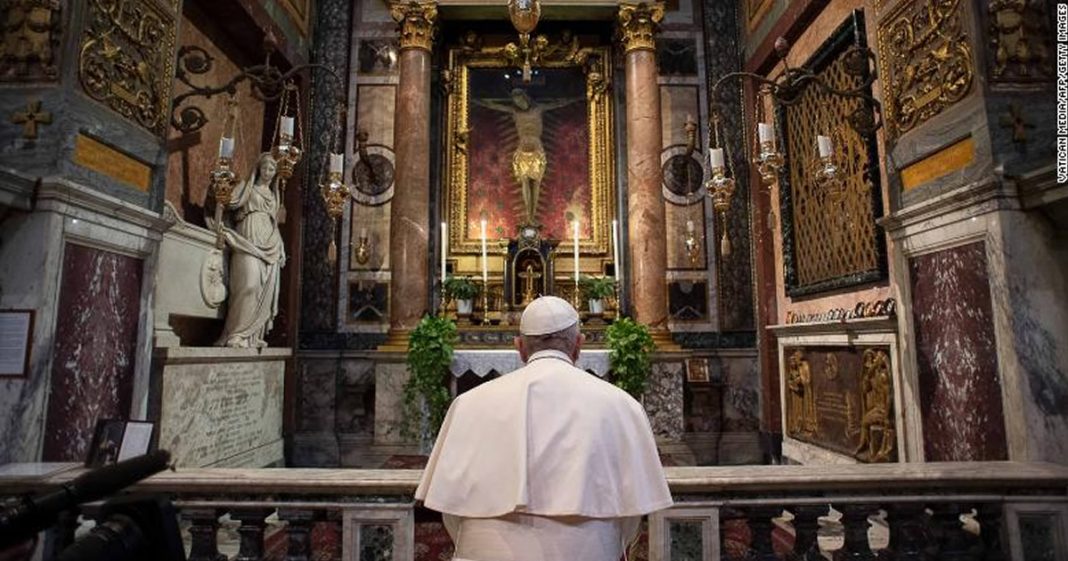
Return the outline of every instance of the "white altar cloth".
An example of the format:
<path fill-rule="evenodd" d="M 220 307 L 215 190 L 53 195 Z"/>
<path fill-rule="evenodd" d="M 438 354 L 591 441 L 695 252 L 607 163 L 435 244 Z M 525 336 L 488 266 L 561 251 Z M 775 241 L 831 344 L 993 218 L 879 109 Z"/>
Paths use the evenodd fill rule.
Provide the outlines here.
<path fill-rule="evenodd" d="M 454 351 L 450 371 L 455 377 L 459 377 L 470 371 L 479 377 L 484 377 L 493 370 L 502 375 L 513 371 L 523 366 L 518 352 L 514 350 L 484 350 L 463 349 Z M 577 367 L 603 378 L 609 372 L 609 365 L 608 350 L 583 350 L 580 354 Z"/>

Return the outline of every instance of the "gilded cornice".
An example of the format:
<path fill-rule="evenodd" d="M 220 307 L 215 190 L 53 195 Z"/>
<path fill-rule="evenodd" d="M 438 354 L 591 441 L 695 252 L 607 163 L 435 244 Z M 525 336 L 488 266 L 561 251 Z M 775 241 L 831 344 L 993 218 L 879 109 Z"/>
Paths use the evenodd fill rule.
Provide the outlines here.
<path fill-rule="evenodd" d="M 434 27 L 437 16 L 437 6 L 435 2 L 420 2 L 412 1 L 407 3 L 397 2 L 392 4 L 390 10 L 392 17 L 399 24 L 400 44 L 400 49 L 416 48 L 431 51 L 435 31 Z"/>
<path fill-rule="evenodd" d="M 655 35 L 664 16 L 664 5 L 661 1 L 648 4 L 644 3 L 639 4 L 625 3 L 621 4 L 617 16 L 621 40 L 627 53 L 637 50 L 655 50 Z"/>

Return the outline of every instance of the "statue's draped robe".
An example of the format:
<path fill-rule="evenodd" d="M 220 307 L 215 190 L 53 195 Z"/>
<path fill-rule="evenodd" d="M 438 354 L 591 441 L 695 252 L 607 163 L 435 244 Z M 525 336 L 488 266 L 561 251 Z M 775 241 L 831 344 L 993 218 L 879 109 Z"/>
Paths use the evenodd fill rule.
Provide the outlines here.
<path fill-rule="evenodd" d="M 235 211 L 235 228 L 223 227 L 224 236 L 231 251 L 229 278 L 229 306 L 220 343 L 230 346 L 244 347 L 261 345 L 266 334 L 271 328 L 278 309 L 278 299 L 280 284 L 280 271 L 285 259 L 284 246 L 277 223 L 279 200 L 276 179 L 268 184 L 257 184 L 258 172 L 253 179 L 243 183 L 234 195 L 230 208 Z"/>

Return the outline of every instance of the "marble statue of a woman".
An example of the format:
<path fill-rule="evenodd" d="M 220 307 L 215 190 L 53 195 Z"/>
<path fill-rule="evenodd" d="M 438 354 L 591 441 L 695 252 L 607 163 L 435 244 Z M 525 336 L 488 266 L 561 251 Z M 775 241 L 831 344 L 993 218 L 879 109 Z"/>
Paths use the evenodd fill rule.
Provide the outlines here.
<path fill-rule="evenodd" d="M 234 219 L 233 228 L 223 226 L 222 230 L 227 245 L 231 251 L 229 273 L 229 304 L 223 333 L 217 345 L 237 348 L 266 347 L 265 335 L 271 328 L 278 309 L 278 300 L 280 285 L 280 271 L 285 263 L 285 253 L 277 218 L 281 202 L 276 160 L 268 153 L 262 153 L 248 179 L 235 188 L 228 210 L 232 211 Z"/>

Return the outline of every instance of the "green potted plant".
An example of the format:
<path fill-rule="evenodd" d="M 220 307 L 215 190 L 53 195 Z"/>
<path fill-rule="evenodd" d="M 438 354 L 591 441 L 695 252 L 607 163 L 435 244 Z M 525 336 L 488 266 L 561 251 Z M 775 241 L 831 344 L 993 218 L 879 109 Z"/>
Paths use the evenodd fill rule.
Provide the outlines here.
<path fill-rule="evenodd" d="M 647 327 L 629 318 L 622 318 L 613 322 L 605 331 L 605 338 L 609 351 L 609 358 L 614 384 L 623 389 L 636 398 L 640 397 L 645 390 L 651 366 L 651 354 L 656 347 Z"/>
<path fill-rule="evenodd" d="M 447 382 L 454 349 L 458 339 L 456 324 L 448 318 L 441 316 L 425 316 L 410 334 L 408 346 L 407 363 L 410 376 L 403 389 L 402 434 L 410 438 L 419 438 L 421 445 L 433 441 L 443 421 L 451 401 Z"/>
<path fill-rule="evenodd" d="M 478 286 L 468 277 L 461 277 L 449 276 L 445 281 L 445 291 L 447 295 L 457 301 L 457 313 L 460 315 L 470 315 L 473 310 L 473 300 L 479 291 Z"/>
<path fill-rule="evenodd" d="M 615 281 L 614 277 L 604 276 L 600 277 L 586 276 L 580 277 L 580 289 L 585 297 L 588 301 L 590 314 L 599 315 L 604 313 L 604 299 L 615 295 Z"/>

